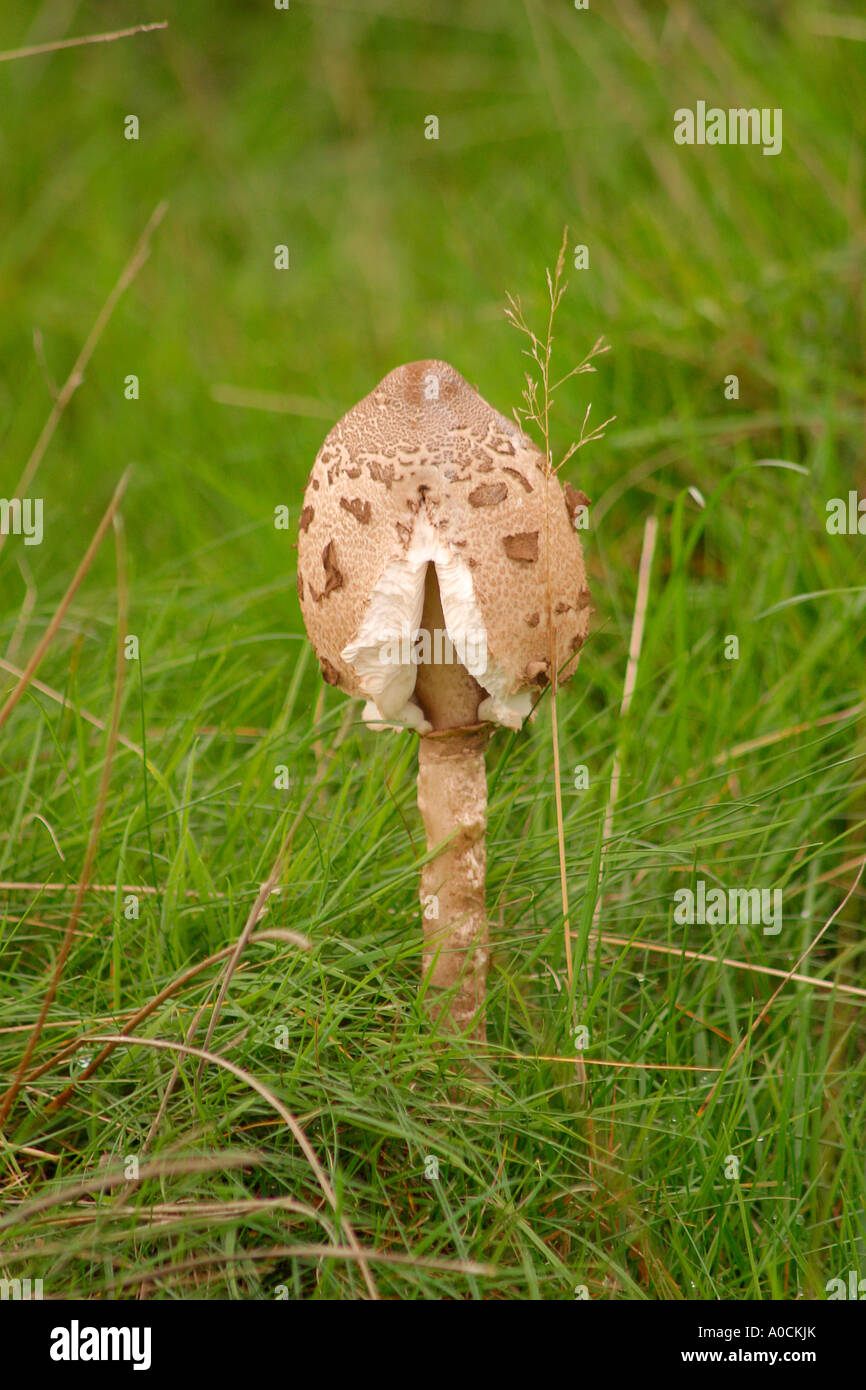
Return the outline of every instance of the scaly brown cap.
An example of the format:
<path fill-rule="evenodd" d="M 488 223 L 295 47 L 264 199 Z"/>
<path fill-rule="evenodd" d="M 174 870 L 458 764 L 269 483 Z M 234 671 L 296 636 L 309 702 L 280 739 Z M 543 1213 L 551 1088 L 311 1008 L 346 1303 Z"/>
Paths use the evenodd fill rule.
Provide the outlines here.
<path fill-rule="evenodd" d="M 464 664 L 486 692 L 477 717 L 519 728 L 539 687 L 549 681 L 548 613 L 552 614 L 555 659 L 561 682 L 572 674 L 589 627 L 590 599 L 581 547 L 572 519 L 584 496 L 546 473 L 544 455 L 516 424 L 495 410 L 449 364 L 431 359 L 398 367 L 344 416 L 328 435 L 312 469 L 299 522 L 298 589 L 304 621 L 327 681 L 371 701 L 370 718 L 430 728 L 413 697 L 416 668 L 407 652 L 420 622 L 427 565 L 434 564 L 448 632 Z"/>

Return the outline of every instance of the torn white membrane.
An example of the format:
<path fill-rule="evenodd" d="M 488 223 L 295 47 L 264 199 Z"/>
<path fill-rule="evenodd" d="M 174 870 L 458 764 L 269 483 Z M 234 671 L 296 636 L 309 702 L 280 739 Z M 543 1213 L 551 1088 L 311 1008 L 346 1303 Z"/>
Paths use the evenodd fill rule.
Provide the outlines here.
<path fill-rule="evenodd" d="M 363 718 L 375 728 L 410 726 L 425 734 L 431 727 L 414 697 L 416 665 L 407 655 L 422 618 L 426 569 L 429 562 L 435 565 L 447 634 L 467 669 L 489 695 L 479 704 L 478 717 L 518 730 L 531 709 L 532 697 L 528 689 L 509 696 L 506 672 L 488 655 L 486 642 L 477 639 L 485 630 L 468 566 L 441 537 L 423 513 L 416 521 L 406 556 L 389 562 L 373 592 L 359 632 L 340 654 L 345 662 L 351 664 L 368 699 Z"/>

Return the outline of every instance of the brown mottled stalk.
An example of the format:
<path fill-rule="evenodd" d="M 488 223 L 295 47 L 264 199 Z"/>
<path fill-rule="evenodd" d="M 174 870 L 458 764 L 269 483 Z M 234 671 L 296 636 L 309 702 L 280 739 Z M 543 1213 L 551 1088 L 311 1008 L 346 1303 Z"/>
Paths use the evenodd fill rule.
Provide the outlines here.
<path fill-rule="evenodd" d="M 423 970 L 431 992 L 431 1013 L 450 1030 L 462 1033 L 472 1030 L 472 1036 L 483 1044 L 486 1038 L 483 1011 L 488 960 L 486 903 L 485 899 L 487 791 L 484 754 L 486 739 L 484 732 L 457 730 L 419 738 L 418 804 L 426 829 L 428 853 L 448 841 L 447 847 L 422 867 L 420 887 L 424 936 Z M 443 991 L 454 991 L 447 1003 L 441 998 Z"/>
<path fill-rule="evenodd" d="M 428 854 L 446 845 L 422 867 L 420 888 L 425 945 L 422 965 L 431 993 L 431 1012 L 447 1030 L 464 1033 L 472 1027 L 475 1040 L 485 1042 L 484 1002 L 488 955 L 485 893 L 487 792 L 485 766 L 487 727 L 476 724 L 481 688 L 457 658 L 437 662 L 432 658 L 418 666 L 415 693 L 435 731 L 419 737 L 418 805 L 426 828 Z M 444 632 L 445 622 L 435 568 L 428 565 L 421 630 L 429 635 L 431 653 L 435 652 L 434 634 Z M 448 1002 L 442 998 L 444 991 L 455 991 Z"/>

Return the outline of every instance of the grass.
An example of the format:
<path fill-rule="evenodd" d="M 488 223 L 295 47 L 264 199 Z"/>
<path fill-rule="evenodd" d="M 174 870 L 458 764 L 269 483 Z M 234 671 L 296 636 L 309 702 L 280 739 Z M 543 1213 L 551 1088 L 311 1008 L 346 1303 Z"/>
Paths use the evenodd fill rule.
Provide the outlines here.
<path fill-rule="evenodd" d="M 866 854 L 864 537 L 827 534 L 825 502 L 866 486 L 863 458 L 863 43 L 829 34 L 823 4 L 735 6 L 618 2 L 582 13 L 560 4 L 465 5 L 448 15 L 429 2 L 267 7 L 191 2 L 144 13 L 137 4 L 45 6 L 35 18 L 4 16 L 0 50 L 168 18 L 167 30 L 0 64 L 0 496 L 11 496 L 65 379 L 155 206 L 169 200 L 146 262 L 115 308 L 29 486 L 46 503 L 43 545 L 7 538 L 0 566 L 0 706 L 47 630 L 126 467 L 124 549 L 105 538 L 0 739 L 0 1076 L 13 1078 L 53 977 L 58 984 L 0 1149 L 0 1276 L 43 1278 L 46 1297 L 275 1298 L 385 1298 L 820 1298 L 829 1279 L 865 1269 L 863 881 L 845 902 Z M 327 426 L 399 362 L 426 356 L 449 359 L 501 410 L 520 402 L 524 359 L 503 311 L 510 291 L 537 322 L 546 304 L 543 277 L 565 224 L 590 253 L 589 270 L 569 272 L 555 349 L 566 366 L 602 333 L 613 350 L 558 394 L 551 425 L 557 458 L 590 420 L 617 420 L 562 471 L 594 499 L 585 545 L 596 615 L 577 679 L 558 693 L 567 879 L 575 968 L 585 985 L 586 1094 L 575 1083 L 573 1020 L 568 1006 L 549 710 L 521 734 L 497 733 L 488 754 L 491 967 L 487 1081 L 454 1086 L 419 1010 L 418 820 L 412 738 L 368 734 L 356 706 L 321 683 L 297 611 L 292 531 L 273 526 L 282 505 L 296 524 L 305 478 Z M 784 152 L 675 147 L 671 113 L 698 100 L 783 108 Z M 675 923 L 675 892 L 697 882 L 783 890 L 783 930 Z M 281 852 L 279 883 L 227 989 L 204 1063 L 176 1049 L 203 1047 L 224 964 Z M 620 713 L 647 517 L 659 524 L 635 690 Z M 116 679 L 117 640 L 130 632 L 139 650 Z M 612 832 L 603 843 L 614 760 L 621 769 Z M 155 1001 L 89 1076 L 100 1047 Z M 268 393 L 256 408 L 223 403 L 240 392 Z M 272 269 L 276 244 L 290 245 L 291 270 Z M 126 114 L 140 115 L 140 141 L 122 139 Z M 440 116 L 438 143 L 422 136 L 429 112 Z M 91 844 L 92 881 L 73 910 Z"/>

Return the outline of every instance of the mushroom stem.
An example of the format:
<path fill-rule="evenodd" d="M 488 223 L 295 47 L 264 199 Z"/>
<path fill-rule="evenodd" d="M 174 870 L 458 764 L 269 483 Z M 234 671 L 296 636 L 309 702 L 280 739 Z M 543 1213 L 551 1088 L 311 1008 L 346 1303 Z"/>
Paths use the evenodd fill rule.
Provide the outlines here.
<path fill-rule="evenodd" d="M 468 1033 L 482 1044 L 486 1038 L 483 1011 L 488 960 L 485 892 L 487 791 L 484 754 L 486 731 L 455 729 L 443 734 L 422 736 L 419 740 L 418 805 L 425 825 L 428 853 L 449 840 L 445 848 L 422 867 L 420 888 L 424 937 L 423 967 L 432 994 L 431 1014 L 452 1032 Z M 442 991 L 454 991 L 450 1001 L 442 999 Z"/>

